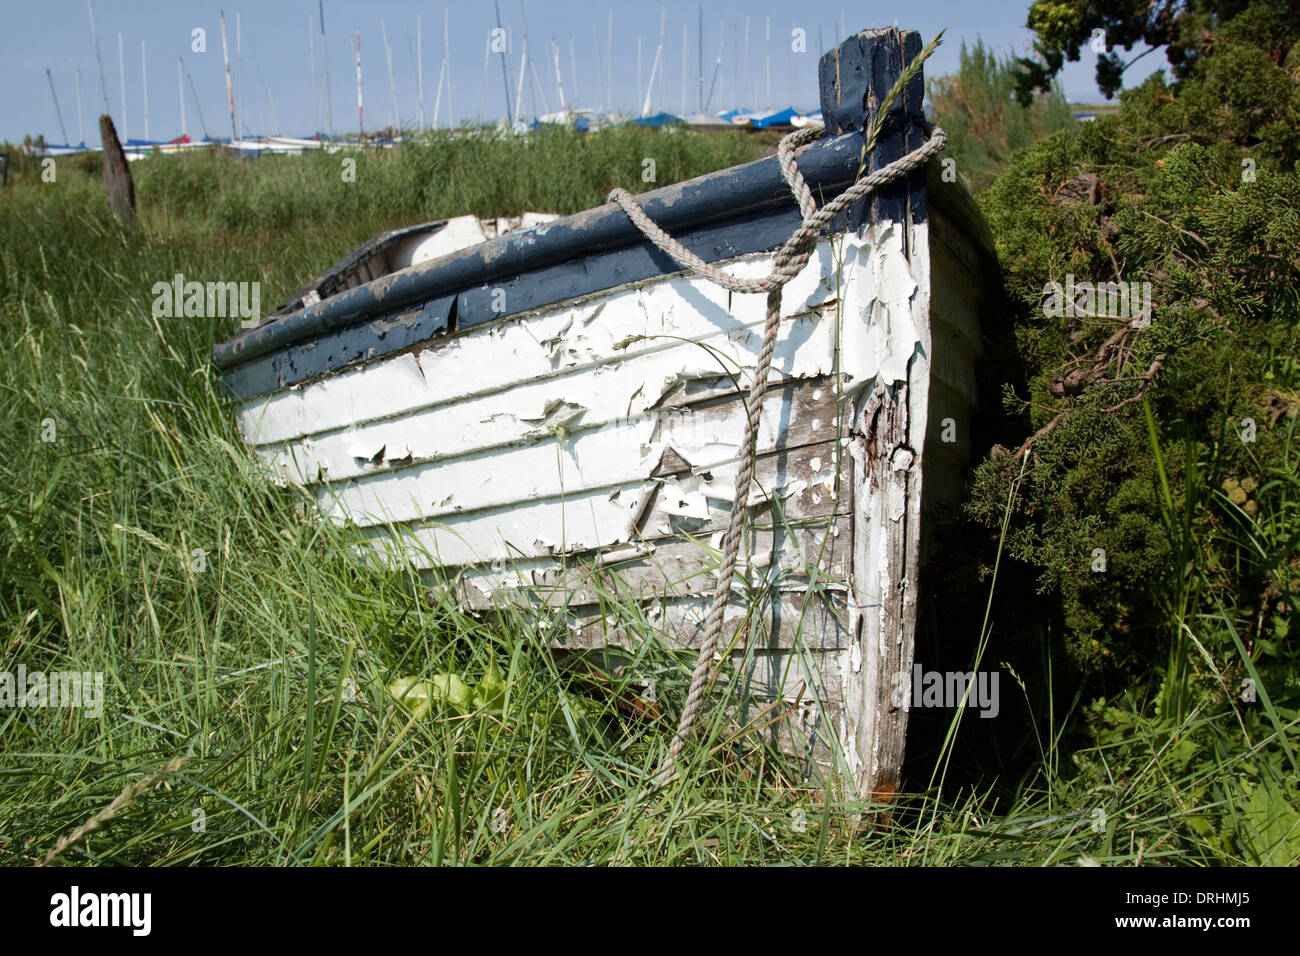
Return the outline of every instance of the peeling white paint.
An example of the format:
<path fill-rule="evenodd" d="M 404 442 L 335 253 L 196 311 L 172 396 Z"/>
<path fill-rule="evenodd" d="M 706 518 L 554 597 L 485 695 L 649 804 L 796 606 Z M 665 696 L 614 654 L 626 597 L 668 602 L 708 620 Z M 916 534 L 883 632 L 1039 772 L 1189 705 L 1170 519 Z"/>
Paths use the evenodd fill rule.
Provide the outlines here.
<path fill-rule="evenodd" d="M 457 567 L 466 592 L 487 598 L 507 590 L 552 586 L 563 569 L 559 555 L 596 551 L 601 567 L 647 563 L 693 575 L 692 591 L 669 611 L 652 604 L 646 615 L 660 624 L 703 621 L 711 588 L 707 565 L 693 565 L 671 546 L 688 539 L 718 550 L 743 450 L 744 412 L 726 375 L 749 383 L 760 346 L 766 299 L 758 295 L 733 295 L 703 280 L 680 276 L 642 282 L 466 331 L 244 404 L 239 424 L 264 461 L 285 479 L 311 485 L 323 513 L 358 524 L 378 552 L 423 566 Z M 924 437 L 929 366 L 928 257 L 924 226 L 913 227 L 908 239 L 914 262 L 903 256 L 903 225 L 884 222 L 852 235 L 821 241 L 806 267 L 786 289 L 771 381 L 799 386 L 767 394 L 756 444 L 761 455 L 794 442 L 799 454 L 766 455 L 749 493 L 756 515 L 777 497 L 789 511 L 831 515 L 836 487 L 853 491 L 855 507 L 836 557 L 822 560 L 793 546 L 741 555 L 741 568 L 775 579 L 812 560 L 839 585 L 849 632 L 818 679 L 845 703 L 834 727 L 853 775 L 880 773 L 878 727 L 864 706 L 884 678 L 881 663 L 908 638 L 885 609 L 903 570 L 889 565 L 903 528 L 915 535 L 920 503 L 899 491 L 906 476 L 919 480 L 921 444 L 894 450 L 879 472 L 869 473 L 864 438 L 838 435 L 845 403 L 852 423 L 874 384 L 910 381 L 910 429 Z M 770 254 L 722 264 L 734 276 L 760 277 L 770 272 Z M 726 619 L 737 623 L 749 609 L 739 580 Z M 472 238 L 473 228 L 451 221 L 443 239 Z M 841 536 L 834 521 L 818 532 L 826 542 Z M 430 244 L 411 255 L 442 255 Z"/>
<path fill-rule="evenodd" d="M 679 276 L 612 290 L 601 297 L 530 313 L 432 343 L 428 348 L 382 358 L 372 363 L 348 369 L 317 382 L 249 401 L 240 410 L 240 424 L 247 440 L 264 445 L 402 416 L 423 408 L 452 405 L 555 374 L 554 348 L 540 344 L 557 338 L 558 330 L 578 324 L 583 327 L 564 342 L 566 357 L 560 369 L 586 374 L 608 364 L 643 358 L 643 354 L 674 348 L 681 369 L 661 371 L 687 381 L 702 374 L 721 375 L 725 369 L 753 367 L 758 345 L 731 334 L 743 330 L 760 331 L 766 315 L 763 295 L 734 295 L 706 281 Z M 781 315 L 802 320 L 783 323 L 772 379 L 830 373 L 833 361 L 833 342 L 817 312 L 828 294 L 818 275 L 832 267 L 829 242 L 820 245 L 807 266 L 786 288 Z M 761 275 L 771 266 L 769 255 L 727 264 L 729 269 Z M 556 382 L 560 396 L 575 400 Z"/>
<path fill-rule="evenodd" d="M 886 383 L 907 379 L 907 365 L 921 341 L 911 314 L 911 299 L 918 289 L 907 259 L 903 253 L 901 225 L 890 222 L 869 225 L 863 240 L 846 240 L 844 244 L 844 269 L 854 280 L 845 284 L 842 310 L 847 319 L 842 324 L 842 353 L 849 362 L 865 366 L 853 380 L 852 388 L 859 389 L 878 374 Z"/>

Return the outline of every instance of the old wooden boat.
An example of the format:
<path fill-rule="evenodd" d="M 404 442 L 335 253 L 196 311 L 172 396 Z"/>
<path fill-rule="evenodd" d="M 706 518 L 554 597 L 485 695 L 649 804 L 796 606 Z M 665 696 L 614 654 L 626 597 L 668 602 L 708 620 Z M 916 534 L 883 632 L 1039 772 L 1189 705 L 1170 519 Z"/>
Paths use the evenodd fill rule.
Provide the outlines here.
<path fill-rule="evenodd" d="M 743 394 L 752 380 L 764 316 L 764 295 L 733 294 L 689 273 L 643 237 L 622 209 L 612 204 L 468 245 L 436 223 L 382 237 L 321 278 L 279 313 L 214 349 L 247 440 L 280 477 L 309 487 L 330 519 L 354 522 L 374 545 L 453 585 L 465 605 L 486 610 L 507 601 L 544 605 L 568 620 L 561 645 L 580 649 L 648 640 L 645 629 L 609 612 L 609 593 L 638 603 L 655 640 L 696 647 L 717 575 L 719 535 L 731 512 L 733 477 L 745 455 Z M 750 700 L 785 701 L 774 733 L 816 773 L 834 770 L 861 796 L 889 796 L 898 786 L 908 711 L 894 675 L 911 674 L 922 540 L 922 504 L 954 494 L 968 453 L 982 302 L 997 267 L 988 233 L 968 193 L 933 161 L 851 208 L 823 232 L 807 265 L 783 291 L 782 322 L 756 441 L 756 469 L 741 560 L 730 594 L 723 645 Z M 644 193 L 637 200 L 648 215 L 703 259 L 739 276 L 762 276 L 802 218 L 774 157 Z M 820 59 L 824 136 L 798 154 L 798 166 L 821 204 L 842 192 L 859 174 L 864 123 L 921 44 L 916 33 L 891 29 L 859 32 Z M 920 77 L 893 106 L 868 167 L 879 168 L 926 141 Z M 456 249 L 416 262 L 410 249 L 441 234 Z"/>

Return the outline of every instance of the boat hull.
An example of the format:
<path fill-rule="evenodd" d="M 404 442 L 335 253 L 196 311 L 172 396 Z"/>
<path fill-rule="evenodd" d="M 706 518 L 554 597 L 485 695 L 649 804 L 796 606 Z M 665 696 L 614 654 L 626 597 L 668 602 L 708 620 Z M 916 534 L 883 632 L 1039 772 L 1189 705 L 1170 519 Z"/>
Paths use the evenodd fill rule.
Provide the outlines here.
<path fill-rule="evenodd" d="M 900 677 L 911 674 L 920 574 L 923 488 L 927 503 L 955 494 L 967 456 L 990 243 L 961 186 L 941 181 L 935 164 L 874 196 L 833 223 L 782 297 L 782 320 L 754 449 L 744 448 L 744 397 L 753 380 L 766 308 L 764 295 L 735 294 L 687 273 L 637 234 L 613 205 L 494 239 L 350 288 L 218 346 L 242 432 L 273 475 L 311 489 L 324 516 L 355 525 L 377 559 L 413 566 L 476 612 L 517 604 L 564 626 L 549 628 L 556 649 L 633 648 L 650 639 L 677 648 L 698 648 L 717 577 L 718 548 L 731 512 L 735 473 L 747 455 L 757 456 L 738 571 L 731 584 L 721 646 L 742 722 L 754 707 L 766 710 L 762 727 L 821 780 L 843 782 L 849 796 L 886 799 L 898 788 L 909 702 L 897 693 Z M 639 201 L 698 254 L 736 276 L 762 278 L 800 217 L 772 160 L 658 190 Z M 800 164 L 825 200 L 856 177 L 861 135 L 828 137 L 800 155 Z M 870 36 L 902 46 L 920 43 L 883 30 Z M 919 85 L 907 108 L 919 118 Z"/>

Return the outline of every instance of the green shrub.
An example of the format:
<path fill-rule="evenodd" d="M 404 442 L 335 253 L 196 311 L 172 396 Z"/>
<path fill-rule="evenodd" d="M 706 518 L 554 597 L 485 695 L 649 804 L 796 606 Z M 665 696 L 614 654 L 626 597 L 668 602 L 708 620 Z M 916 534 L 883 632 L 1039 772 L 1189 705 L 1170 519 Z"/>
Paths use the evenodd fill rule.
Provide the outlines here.
<path fill-rule="evenodd" d="M 1297 494 L 1296 413 L 1300 401 L 1300 263 L 1300 179 L 1296 172 L 1298 78 L 1250 42 L 1249 21 L 1241 17 L 1178 86 L 1168 86 L 1159 74 L 1124 95 L 1121 114 L 1057 133 L 1016 156 L 1008 170 L 979 198 L 997 238 L 1027 383 L 1024 393 L 1006 396 L 1006 412 L 1020 420 L 1029 461 L 1006 545 L 1010 556 L 1034 568 L 1042 591 L 1058 602 L 1076 664 L 1088 668 L 1135 674 L 1162 668 L 1171 642 L 1191 618 L 1222 603 L 1248 634 L 1284 633 L 1296 604 L 1300 554 L 1295 533 L 1262 533 L 1263 515 L 1292 514 Z M 1071 274 L 1079 281 L 1151 282 L 1154 309 L 1150 328 L 1126 330 L 1127 321 L 1099 316 L 1049 317 L 1043 307 L 1045 285 Z M 1010 452 L 999 451 L 978 467 L 968 514 L 995 528 L 1017 469 Z M 1177 535 L 1168 528 L 1161 508 L 1161 480 L 1142 407 L 1150 404 L 1176 513 L 1189 516 Z M 1250 480 L 1252 509 L 1227 498 L 1221 483 Z M 1222 646 L 1207 649 L 1221 662 L 1237 655 L 1221 631 Z M 1205 590 L 1182 602 L 1190 579 L 1204 582 Z M 1247 419 L 1256 423 L 1253 442 L 1242 438 Z M 1105 571 L 1095 569 L 1096 548 L 1105 551 Z"/>

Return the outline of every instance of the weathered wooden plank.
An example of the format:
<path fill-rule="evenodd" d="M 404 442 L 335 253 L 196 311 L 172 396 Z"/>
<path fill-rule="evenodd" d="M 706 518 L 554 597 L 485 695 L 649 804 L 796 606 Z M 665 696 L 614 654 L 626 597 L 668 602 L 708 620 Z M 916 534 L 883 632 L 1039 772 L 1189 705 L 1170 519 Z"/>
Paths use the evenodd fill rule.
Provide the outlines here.
<path fill-rule="evenodd" d="M 979 317 L 979 304 L 986 297 L 980 278 L 972 275 L 947 249 L 941 247 L 931 252 L 932 286 L 932 316 L 938 321 L 944 322 L 957 338 L 951 344 L 954 348 L 963 346 L 976 356 L 982 351 L 982 335 Z"/>
<path fill-rule="evenodd" d="M 984 276 L 985 260 L 978 244 L 961 233 L 956 225 L 940 208 L 932 207 L 930 213 L 932 255 L 943 258 L 948 263 L 940 267 L 943 272 L 947 273 L 956 281 L 973 282 L 979 287 Z M 944 189 L 964 189 L 958 183 L 942 184 Z"/>
<path fill-rule="evenodd" d="M 959 181 L 942 182 L 943 168 L 941 164 L 931 162 L 925 169 L 927 190 L 928 222 L 932 230 L 931 245 L 947 247 L 965 264 L 972 274 L 981 277 L 988 286 L 996 286 L 1000 281 L 1000 271 L 992 233 L 975 200 Z"/>
<path fill-rule="evenodd" d="M 707 597 L 715 586 L 719 560 L 717 532 L 696 535 L 665 537 L 568 557 L 564 564 L 552 557 L 512 561 L 503 568 L 482 565 L 442 571 L 452 582 L 463 606 L 486 611 L 501 601 L 526 601 L 560 607 L 598 605 L 602 599 L 646 601 L 669 597 Z M 830 518 L 806 519 L 800 525 L 750 528 L 741 547 L 740 573 L 753 587 L 778 583 L 784 589 L 806 588 L 814 572 L 821 586 L 847 588 L 850 572 L 850 518 L 846 514 Z"/>
<path fill-rule="evenodd" d="M 931 320 L 935 333 L 929 364 L 932 380 L 941 383 L 973 405 L 977 402 L 978 388 L 971 346 L 953 332 L 947 323 L 939 322 L 932 312 Z"/>
<path fill-rule="evenodd" d="M 589 374 L 606 365 L 634 364 L 656 352 L 672 349 L 684 364 L 678 377 L 688 377 L 692 368 L 713 376 L 736 364 L 752 366 L 760 343 L 764 296 L 736 295 L 703 280 L 678 277 L 617 291 L 607 297 L 515 319 L 433 343 L 428 347 L 344 372 L 321 382 L 245 403 L 238 412 L 242 429 L 258 444 L 269 444 L 374 421 L 398 418 L 420 410 L 469 401 L 529 381 Z M 819 246 L 806 268 L 785 288 L 782 315 L 799 318 L 783 327 L 781 353 L 772 370 L 777 377 L 826 373 L 831 346 L 830 324 L 819 321 L 819 308 L 833 296 L 833 251 L 829 241 Z M 761 277 L 770 269 L 770 256 L 727 264 L 727 270 L 740 277 Z M 867 374 L 850 363 L 844 374 Z"/>
<path fill-rule="evenodd" d="M 940 508 L 958 503 L 963 500 L 963 470 L 958 459 L 931 448 L 925 463 L 924 474 L 925 498 L 922 504 L 923 520 Z M 927 529 L 923 526 L 922 531 L 924 535 Z"/>
<path fill-rule="evenodd" d="M 936 377 L 931 380 L 929 394 L 929 412 L 925 445 L 927 452 L 932 450 L 951 455 L 958 461 L 969 461 L 971 457 L 971 420 L 973 416 L 973 404 L 967 396 L 956 391 Z"/>
<path fill-rule="evenodd" d="M 899 787 L 908 712 L 891 701 L 892 675 L 910 670 L 913 654 L 920 540 L 919 533 L 924 437 L 927 428 L 930 337 L 928 317 L 930 283 L 926 228 L 922 225 L 911 228 L 911 267 L 917 288 L 907 305 L 919 345 L 902 379 L 879 379 L 851 430 L 855 508 L 853 602 L 856 613 L 850 626 L 855 638 L 844 686 L 844 723 L 840 741 L 857 794 L 889 800 Z"/>
<path fill-rule="evenodd" d="M 850 447 L 854 455 L 854 557 L 850 665 L 844 676 L 842 752 L 857 795 L 888 799 L 898 790 L 906 727 L 907 710 L 891 706 L 890 675 L 910 665 L 913 653 L 921 491 L 932 354 L 930 318 L 931 279 L 923 176 L 917 173 L 872 194 L 866 232 L 878 244 L 898 229 L 902 255 L 894 254 L 885 261 L 908 275 L 879 281 L 860 306 L 883 314 L 886 328 L 899 328 L 880 363 L 880 373 L 852 426 Z M 834 51 L 832 81 L 823 83 L 823 115 L 834 116 L 839 128 L 863 125 L 874 116 L 905 65 L 920 49 L 919 35 L 894 29 L 859 33 Z M 883 120 L 881 140 L 868 162 L 875 170 L 919 145 L 923 138 L 922 81 L 919 73 Z"/>
<path fill-rule="evenodd" d="M 616 487 L 654 477 L 700 478 L 714 498 L 727 494 L 713 479 L 734 471 L 734 464 L 747 453 L 738 443 L 744 427 L 745 405 L 733 397 L 700 405 L 653 411 L 633 419 L 567 434 L 571 420 L 557 414 L 569 409 L 564 405 L 522 441 L 434 461 L 374 471 L 318 488 L 318 497 L 355 515 L 375 513 L 394 521 L 417 520 Z M 807 484 L 819 485 L 833 480 L 832 455 L 825 453 L 839 435 L 839 408 L 834 391 L 815 382 L 785 385 L 770 394 L 771 419 L 757 437 L 756 449 L 761 456 L 784 449 L 791 457 L 791 466 L 776 475 L 787 487 L 807 472 Z M 350 450 L 360 457 L 372 451 L 370 445 Z M 818 446 L 799 456 L 799 448 Z"/>
<path fill-rule="evenodd" d="M 811 652 L 851 651 L 851 635 L 846 625 L 849 618 L 847 593 L 844 589 L 820 585 L 812 590 L 783 590 L 767 587 L 751 593 L 733 586 L 724 614 L 723 636 L 718 654 L 745 647 L 769 651 L 801 649 Z M 645 603 L 641 617 L 630 615 L 627 601 L 619 606 L 624 613 L 616 617 L 607 606 L 569 607 L 564 637 L 553 640 L 554 647 L 589 649 L 611 646 L 635 648 L 651 637 L 670 648 L 698 650 L 703 637 L 703 623 L 710 608 L 711 594 L 693 598 L 665 598 Z"/>
<path fill-rule="evenodd" d="M 883 222 L 868 228 L 862 235 L 847 238 L 843 248 L 843 269 L 855 279 L 842 289 L 840 337 L 840 360 L 857 368 L 852 385 L 869 385 L 878 379 L 890 382 L 907 379 L 911 364 L 922 346 L 914 315 L 913 303 L 922 295 L 928 300 L 928 288 L 923 288 L 912 274 L 905 254 L 904 227 L 894 222 Z M 872 276 L 871 281 L 858 281 L 857 276 Z"/>
<path fill-rule="evenodd" d="M 456 461 L 478 456 L 511 455 L 511 473 L 537 470 L 534 481 L 563 470 L 581 475 L 596 454 L 632 464 L 660 455 L 663 442 L 672 443 L 687 461 L 701 465 L 734 454 L 744 428 L 743 409 L 737 401 L 720 402 L 714 397 L 725 390 L 734 396 L 735 382 L 719 376 L 711 354 L 686 344 L 653 354 L 639 362 L 614 365 L 596 375 L 544 379 L 444 407 L 417 412 L 408 417 L 323 433 L 311 438 L 258 448 L 259 456 L 278 474 L 301 485 L 355 479 L 383 481 L 382 475 L 434 466 L 451 467 Z M 757 445 L 761 450 L 833 437 L 838 421 L 835 380 L 818 375 L 770 385 Z M 822 328 L 803 340 L 805 356 L 788 355 L 791 369 L 809 372 L 833 364 L 831 333 Z M 557 458 L 556 443 L 563 429 L 564 455 Z M 828 354 L 818 359 L 817 346 L 825 345 Z M 610 464 L 598 456 L 596 465 Z"/>
<path fill-rule="evenodd" d="M 857 56 L 862 58 L 870 71 L 865 98 L 865 122 L 876 122 L 886 94 L 892 88 L 904 65 L 904 36 L 915 31 L 899 31 L 896 27 L 865 31 L 858 35 L 860 46 Z M 904 135 L 911 120 L 909 98 L 901 95 L 889 107 L 875 151 L 867 158 L 869 170 L 876 170 L 902 157 L 906 151 Z M 867 221 L 874 223 L 891 222 L 906 223 L 908 183 L 904 180 L 897 180 L 874 192 L 868 199 L 870 213 Z"/>
<path fill-rule="evenodd" d="M 845 712 L 843 703 L 837 699 L 822 699 L 810 694 L 797 700 L 782 699 L 770 702 L 757 696 L 729 710 L 738 734 L 745 734 L 746 739 L 767 739 L 781 752 L 799 758 L 804 779 L 811 786 L 827 787 L 847 776 L 847 766 L 839 740 L 840 728 L 844 726 Z"/>
<path fill-rule="evenodd" d="M 681 267 L 660 248 L 645 242 L 616 250 L 599 252 L 467 289 L 457 296 L 462 329 L 498 321 L 506 313 L 525 312 L 558 302 L 595 294 L 626 284 L 681 273 Z M 789 209 L 756 210 L 739 229 L 734 221 L 682 229 L 674 238 L 707 262 L 721 262 L 779 247 L 801 223 L 796 211 Z"/>
<path fill-rule="evenodd" d="M 807 760 L 804 769 L 814 781 L 824 778 L 829 768 L 843 764 L 838 738 L 845 722 L 842 692 L 850 660 L 847 606 L 842 592 L 820 589 L 812 594 L 785 591 L 756 605 L 737 593 L 726 608 L 722 647 L 734 649 L 719 658 L 719 694 L 723 697 L 725 717 L 742 733 L 754 740 L 767 739 L 784 751 Z M 585 626 L 571 630 L 563 647 L 638 647 L 648 632 L 672 647 L 698 648 L 709 601 L 703 597 L 692 601 L 663 601 L 651 604 L 648 624 L 632 627 L 598 616 Z M 740 629 L 748 616 L 749 628 Z"/>
<path fill-rule="evenodd" d="M 384 314 L 370 321 L 329 333 L 303 344 L 288 345 L 282 350 L 259 358 L 226 373 L 223 380 L 229 390 L 241 397 L 270 393 L 359 361 L 398 351 L 430 340 L 448 331 L 454 297 L 429 299 L 424 305 Z M 360 278 L 369 282 L 369 265 L 364 265 Z"/>
<path fill-rule="evenodd" d="M 348 489 L 323 488 L 317 496 L 321 509 L 335 519 L 355 522 L 376 547 L 386 549 L 396 540 L 417 568 L 547 556 L 565 552 L 581 552 L 681 531 L 706 532 L 723 527 L 730 507 L 737 460 L 713 465 L 708 474 L 639 479 L 610 488 L 595 488 L 540 500 L 519 501 L 469 512 L 455 512 L 453 502 L 425 504 L 438 490 L 419 488 L 413 500 L 386 489 L 379 491 L 380 500 L 373 504 Z M 828 516 L 851 506 L 846 457 L 839 442 L 825 442 L 800 448 L 797 455 L 783 449 L 758 457 L 750 498 L 752 517 L 760 524 L 774 497 L 790 520 Z M 433 515 L 420 514 L 426 507 Z"/>
<path fill-rule="evenodd" d="M 954 391 L 941 381 L 933 380 L 930 387 L 929 416 L 925 441 L 927 451 L 934 449 L 939 453 L 948 455 L 963 463 L 972 460 L 972 420 L 976 413 L 975 406 L 964 396 Z"/>
<path fill-rule="evenodd" d="M 901 124 L 898 137 L 902 142 L 904 155 L 923 146 L 928 136 L 924 108 L 925 86 L 923 76 L 919 71 L 903 89 L 900 98 L 902 109 L 898 118 Z M 914 229 L 928 220 L 927 183 L 925 169 L 910 172 L 899 185 L 904 198 L 909 241 Z M 900 69 L 912 63 L 920 54 L 923 48 L 920 34 L 913 30 L 905 30 L 900 33 L 902 51 Z M 910 257 L 912 252 L 909 244 L 907 252 Z M 929 165 L 939 165 L 932 161 Z"/>
<path fill-rule="evenodd" d="M 838 702 L 843 681 L 843 672 L 848 665 L 847 650 L 810 651 L 802 647 L 773 651 L 763 651 L 745 655 L 732 654 L 733 669 L 730 679 L 743 696 L 768 701 L 780 699 L 798 702 L 813 699 Z"/>

